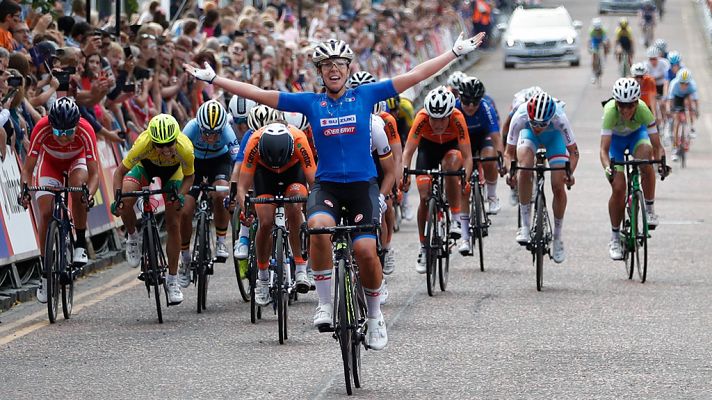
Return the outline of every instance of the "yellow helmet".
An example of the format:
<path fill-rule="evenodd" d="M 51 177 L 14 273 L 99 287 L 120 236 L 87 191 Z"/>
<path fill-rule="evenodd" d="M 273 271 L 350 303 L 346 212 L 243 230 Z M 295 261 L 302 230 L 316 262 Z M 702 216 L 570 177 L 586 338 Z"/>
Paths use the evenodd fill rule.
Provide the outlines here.
<path fill-rule="evenodd" d="M 160 144 L 169 143 L 176 140 L 177 137 L 180 132 L 180 128 L 178 123 L 174 117 L 168 114 L 160 114 L 153 117 L 149 122 L 148 129 L 152 142 Z"/>
<path fill-rule="evenodd" d="M 621 17 L 619 21 L 619 25 L 620 27 L 625 29 L 628 25 L 628 19 L 625 17 Z"/>

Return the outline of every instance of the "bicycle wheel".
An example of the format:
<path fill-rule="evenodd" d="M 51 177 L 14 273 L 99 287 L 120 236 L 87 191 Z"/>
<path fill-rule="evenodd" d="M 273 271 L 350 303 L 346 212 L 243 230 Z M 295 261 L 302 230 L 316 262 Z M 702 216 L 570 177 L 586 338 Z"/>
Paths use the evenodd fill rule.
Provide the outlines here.
<path fill-rule="evenodd" d="M 209 229 L 207 225 L 207 220 L 205 214 L 200 214 L 196 227 L 197 262 L 196 269 L 196 283 L 198 291 L 196 308 L 198 313 L 201 313 L 206 307 L 207 283 L 208 276 L 207 273 L 207 265 L 210 261 L 210 254 L 208 246 L 208 239 Z"/>
<path fill-rule="evenodd" d="M 537 194 L 535 206 L 536 217 L 535 232 L 533 244 L 534 244 L 536 271 L 536 283 L 537 291 L 541 291 L 543 284 L 543 273 L 544 251 L 545 246 L 544 227 L 545 200 L 543 190 Z"/>
<path fill-rule="evenodd" d="M 436 277 L 436 263 L 438 256 L 438 250 L 440 246 L 440 239 L 438 236 L 438 213 L 439 211 L 435 199 L 433 198 L 429 200 L 428 212 L 425 229 L 426 251 L 426 271 L 427 291 L 429 296 L 434 296 L 434 292 Z"/>
<path fill-rule="evenodd" d="M 335 324 L 336 335 L 340 345 L 346 389 L 348 395 L 352 395 L 351 366 L 353 361 L 352 356 L 352 336 L 351 321 L 349 311 L 349 307 L 350 299 L 349 295 L 350 291 L 350 278 L 346 272 L 345 262 L 342 258 L 338 263 L 337 272 L 338 278 L 338 284 L 336 291 L 338 294 L 336 302 L 337 320 Z"/>
<path fill-rule="evenodd" d="M 252 227 L 250 230 L 250 243 L 248 253 L 248 272 L 250 312 L 251 323 L 255 324 L 257 319 L 261 319 L 261 309 L 256 303 L 255 299 L 256 281 L 257 283 L 258 269 L 254 244 L 254 239 L 255 231 Z"/>
<path fill-rule="evenodd" d="M 244 302 L 250 301 L 250 295 L 248 286 L 249 284 L 249 275 L 241 272 L 240 260 L 235 257 L 233 251 L 233 259 L 237 283 L 240 294 Z M 241 224 L 239 217 L 239 213 L 234 213 L 231 223 L 232 232 L 232 248 L 234 249 L 239 240 L 239 235 Z"/>
<path fill-rule="evenodd" d="M 283 345 L 286 338 L 286 315 L 287 299 L 284 292 L 284 243 L 283 240 L 285 240 L 278 229 L 274 248 L 275 260 L 275 267 L 276 282 L 274 286 L 274 299 L 277 308 L 278 326 L 279 343 Z"/>
<path fill-rule="evenodd" d="M 395 220 L 394 229 L 393 227 L 394 232 L 398 232 L 400 230 L 400 226 L 402 221 L 402 217 L 401 208 L 400 204 L 394 201 L 393 207 L 394 211 Z"/>
<path fill-rule="evenodd" d="M 47 283 L 45 289 L 47 304 L 48 315 L 50 323 L 56 322 L 59 297 L 59 278 L 57 272 L 62 262 L 63 254 L 61 247 L 61 241 L 58 222 L 54 220 L 50 224 L 47 233 L 45 245 L 44 266 L 44 272 Z"/>
<path fill-rule="evenodd" d="M 439 284 L 441 291 L 445 291 L 446 289 L 449 276 L 449 266 L 450 246 L 449 239 L 442 240 L 442 242 L 439 251 L 440 256 L 438 258 L 438 270 Z M 439 226 L 438 230 L 441 234 L 440 237 L 445 238 L 449 237 L 448 231 L 449 221 L 449 213 L 445 210 L 442 218 L 438 218 L 438 222 Z M 462 229 L 467 229 L 463 227 Z"/>
<path fill-rule="evenodd" d="M 352 286 L 354 289 L 352 304 L 354 304 L 354 321 L 357 321 L 357 325 L 354 327 L 352 341 L 352 374 L 355 388 L 361 388 L 361 351 L 362 333 L 359 328 L 363 326 L 366 317 L 367 309 L 363 288 L 356 274 L 352 274 L 352 280 L 355 284 Z"/>
<path fill-rule="evenodd" d="M 72 260 L 73 252 L 70 239 L 68 235 L 72 235 L 69 232 L 65 239 L 65 246 L 64 244 L 65 252 L 65 263 L 64 263 L 60 273 L 63 278 L 60 279 L 62 300 L 62 309 L 64 318 L 69 319 L 71 315 L 73 307 L 74 283 L 74 265 L 68 260 Z"/>
<path fill-rule="evenodd" d="M 476 239 L 479 256 L 480 270 L 484 272 L 483 243 L 483 231 L 486 227 L 484 208 L 484 198 L 482 193 L 483 187 L 478 182 L 478 189 L 473 191 L 474 196 L 474 214 L 475 228 L 473 234 L 473 243 Z M 471 212 L 471 222 L 473 217 Z"/>
<path fill-rule="evenodd" d="M 680 123 L 680 133 L 678 149 L 678 155 L 681 164 L 681 168 L 686 168 L 686 155 L 689 145 L 688 140 L 686 123 Z"/>
<path fill-rule="evenodd" d="M 635 255 L 638 273 L 641 283 L 645 283 L 647 272 L 647 263 L 648 259 L 647 252 L 647 238 L 648 234 L 647 213 L 645 207 L 644 198 L 642 192 L 638 190 L 637 194 L 636 219 L 636 250 Z"/>
<path fill-rule="evenodd" d="M 627 215 L 623 223 L 623 229 L 621 233 L 622 246 L 624 254 L 624 259 L 626 271 L 626 275 L 629 280 L 632 279 L 635 268 L 635 254 L 636 240 L 635 242 L 636 233 L 632 225 L 633 219 L 631 206 L 627 204 L 626 209 Z"/>
<path fill-rule="evenodd" d="M 159 270 L 158 259 L 157 246 L 160 246 L 160 242 L 157 242 L 158 233 L 154 232 L 155 228 L 153 224 L 149 222 L 143 231 L 145 247 L 148 249 L 148 255 L 149 267 L 147 272 L 150 277 L 150 284 L 154 286 L 154 295 L 157 314 L 159 323 L 163 323 L 162 310 L 159 287 L 161 284 L 161 279 Z"/>

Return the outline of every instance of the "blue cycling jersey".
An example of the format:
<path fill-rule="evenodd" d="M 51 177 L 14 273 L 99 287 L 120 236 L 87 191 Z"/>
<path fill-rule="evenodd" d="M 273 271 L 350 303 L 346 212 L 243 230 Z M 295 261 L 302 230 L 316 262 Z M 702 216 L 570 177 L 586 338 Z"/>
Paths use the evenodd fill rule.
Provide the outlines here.
<path fill-rule="evenodd" d="M 666 78 L 669 82 L 671 81 L 676 77 L 677 73 L 675 72 L 673 72 L 672 67 L 667 70 L 667 73 Z M 680 68 L 677 70 L 680 71 L 678 70 L 686 67 L 681 63 L 679 64 Z"/>
<path fill-rule="evenodd" d="M 365 84 L 353 89 L 348 89 L 339 99 L 334 100 L 322 93 L 292 93 L 280 92 L 278 109 L 285 111 L 299 112 L 306 116 L 312 128 L 314 142 L 319 158 L 316 175 L 317 179 L 330 182 L 344 183 L 368 181 L 376 177 L 376 170 L 371 154 L 371 112 L 375 103 L 397 95 L 391 79 L 375 83 Z"/>
<path fill-rule="evenodd" d="M 675 77 L 671 82 L 669 86 L 668 99 L 672 99 L 676 97 L 680 97 L 683 98 L 689 95 L 693 99 L 697 100 L 697 92 L 695 80 L 691 80 L 685 89 L 682 88 L 679 79 Z"/>
<path fill-rule="evenodd" d="M 496 105 L 493 98 L 486 94 L 483 98 L 489 105 L 494 115 L 495 120 L 499 125 L 499 115 L 496 108 Z"/>
<path fill-rule="evenodd" d="M 205 142 L 196 119 L 192 119 L 184 126 L 183 133 L 193 142 L 195 159 L 210 159 L 215 158 L 229 152 L 234 163 L 240 148 L 239 143 L 231 126 L 227 123 L 221 133 L 219 139 L 216 143 L 212 144 Z"/>
<path fill-rule="evenodd" d="M 248 129 L 244 134 L 239 147 L 240 147 L 236 157 L 234 161 L 236 162 L 240 162 L 240 163 L 244 161 L 245 154 L 245 150 L 249 139 L 253 132 L 253 130 L 252 129 Z"/>
<path fill-rule="evenodd" d="M 478 137 L 484 137 L 493 132 L 499 132 L 499 126 L 494 109 L 489 102 L 484 99 L 481 100 L 478 108 L 474 115 L 468 116 L 464 112 L 459 98 L 456 102 L 456 108 L 463 112 L 467 125 L 469 134 L 472 142 L 474 142 L 473 138 Z"/>

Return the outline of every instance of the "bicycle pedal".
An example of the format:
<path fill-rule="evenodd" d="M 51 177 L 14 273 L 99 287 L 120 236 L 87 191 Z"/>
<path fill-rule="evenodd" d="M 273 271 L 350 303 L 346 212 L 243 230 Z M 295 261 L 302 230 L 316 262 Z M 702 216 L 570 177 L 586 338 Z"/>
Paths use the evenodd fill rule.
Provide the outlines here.
<path fill-rule="evenodd" d="M 335 332 L 335 331 L 334 327 L 329 324 L 320 324 L 322 325 L 318 325 L 317 328 L 320 333 L 324 333 Z"/>
<path fill-rule="evenodd" d="M 225 263 L 227 259 L 227 257 L 215 257 L 213 260 L 214 263 Z"/>
<path fill-rule="evenodd" d="M 143 281 L 145 282 L 146 280 L 145 273 L 141 273 L 137 278 L 138 280 Z"/>

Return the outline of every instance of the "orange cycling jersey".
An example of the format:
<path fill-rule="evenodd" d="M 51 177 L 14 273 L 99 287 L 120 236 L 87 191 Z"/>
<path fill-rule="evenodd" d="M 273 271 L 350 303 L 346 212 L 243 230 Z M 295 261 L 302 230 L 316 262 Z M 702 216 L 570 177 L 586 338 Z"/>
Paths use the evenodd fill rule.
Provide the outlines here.
<path fill-rule="evenodd" d="M 447 127 L 443 133 L 434 133 L 429 122 L 429 117 L 424 109 L 418 112 L 415 118 L 409 134 L 408 141 L 414 141 L 416 145 L 420 143 L 421 138 L 435 143 L 442 144 L 455 140 L 460 144 L 467 144 L 469 147 L 470 141 L 467 126 L 464 116 L 461 111 L 455 109 L 449 118 L 449 122 Z"/>
<path fill-rule="evenodd" d="M 294 150 L 291 158 L 285 165 L 278 169 L 271 168 L 261 162 L 258 147 L 260 138 L 264 131 L 264 127 L 260 129 L 251 136 L 246 146 L 245 153 L 245 159 L 241 166 L 241 173 L 245 173 L 254 174 L 258 165 L 261 167 L 278 174 L 284 172 L 299 163 L 301 164 L 306 176 L 314 176 L 316 170 L 316 166 L 313 154 L 310 148 L 306 135 L 299 129 L 290 125 L 288 128 L 294 139 Z"/>
<path fill-rule="evenodd" d="M 401 145 L 400 137 L 398 132 L 397 123 L 396 119 L 388 112 L 383 111 L 379 115 L 385 123 L 384 129 L 386 134 L 388 138 L 389 145 L 393 148 L 395 144 Z"/>
<path fill-rule="evenodd" d="M 641 92 L 641 98 L 652 111 L 652 103 L 656 96 L 656 81 L 652 76 L 645 74 L 640 82 Z"/>

